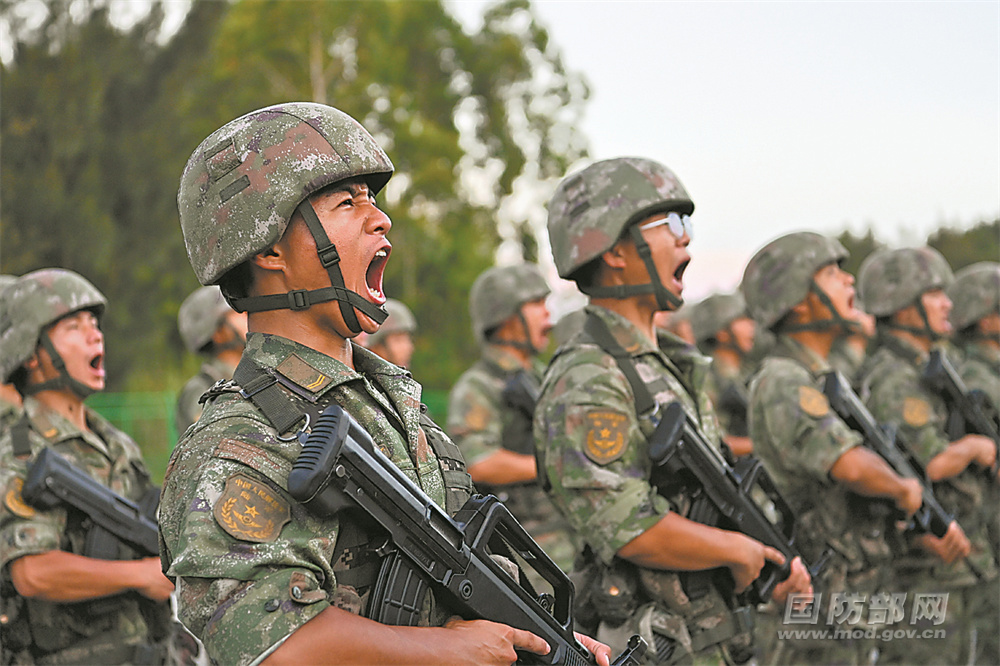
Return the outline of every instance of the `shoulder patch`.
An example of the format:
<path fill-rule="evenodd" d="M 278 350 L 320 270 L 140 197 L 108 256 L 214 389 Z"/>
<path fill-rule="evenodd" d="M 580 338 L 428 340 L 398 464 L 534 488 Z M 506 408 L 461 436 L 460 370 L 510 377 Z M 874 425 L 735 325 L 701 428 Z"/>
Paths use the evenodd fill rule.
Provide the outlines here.
<path fill-rule="evenodd" d="M 228 479 L 224 490 L 213 510 L 213 515 L 223 530 L 235 538 L 245 541 L 262 543 L 275 541 L 285 523 L 290 522 L 290 508 L 287 502 L 268 486 L 244 474 L 238 473 Z"/>
<path fill-rule="evenodd" d="M 4 504 L 14 514 L 22 518 L 30 519 L 36 515 L 36 510 L 25 502 L 22 496 L 22 492 L 24 481 L 21 477 L 14 477 L 8 484 L 7 488 L 4 495 Z"/>
<path fill-rule="evenodd" d="M 469 431 L 474 432 L 482 431 L 487 428 L 493 415 L 487 407 L 479 403 L 474 403 L 470 409 L 465 414 L 465 421 L 464 425 Z"/>
<path fill-rule="evenodd" d="M 929 422 L 931 409 L 929 403 L 923 399 L 918 397 L 908 397 L 904 399 L 903 408 L 903 419 L 906 424 L 913 427 L 922 427 Z"/>
<path fill-rule="evenodd" d="M 313 393 L 317 393 L 331 383 L 332 379 L 310 365 L 296 354 L 292 354 L 274 368 L 282 375 L 297 385 Z"/>
<path fill-rule="evenodd" d="M 622 457 L 626 449 L 626 435 L 628 427 L 628 417 L 621 412 L 606 410 L 594 410 L 586 414 L 585 418 L 587 427 L 586 444 L 584 452 L 590 460 L 600 465 L 606 465 Z"/>
<path fill-rule="evenodd" d="M 799 406 L 804 413 L 815 418 L 821 418 L 826 416 L 829 412 L 830 408 L 829 403 L 825 395 L 817 389 L 810 386 L 803 385 L 799 387 Z"/>

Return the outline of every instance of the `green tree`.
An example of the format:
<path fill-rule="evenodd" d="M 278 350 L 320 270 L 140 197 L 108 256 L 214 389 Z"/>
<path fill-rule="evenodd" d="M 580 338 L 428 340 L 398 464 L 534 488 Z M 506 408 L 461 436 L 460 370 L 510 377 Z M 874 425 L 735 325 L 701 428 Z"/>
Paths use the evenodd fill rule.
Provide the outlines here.
<path fill-rule="evenodd" d="M 874 233 L 870 227 L 864 236 L 857 236 L 847 229 L 835 238 L 849 251 L 849 256 L 843 264 L 843 268 L 853 275 L 857 276 L 860 265 L 872 252 L 882 248 L 884 244 L 875 238 Z"/>
<path fill-rule="evenodd" d="M 945 227 L 940 228 L 929 236 L 927 243 L 939 251 L 947 259 L 953 270 L 957 271 L 962 268 L 973 263 L 984 261 L 1000 262 L 1000 218 L 992 221 L 983 221 L 968 229 Z"/>

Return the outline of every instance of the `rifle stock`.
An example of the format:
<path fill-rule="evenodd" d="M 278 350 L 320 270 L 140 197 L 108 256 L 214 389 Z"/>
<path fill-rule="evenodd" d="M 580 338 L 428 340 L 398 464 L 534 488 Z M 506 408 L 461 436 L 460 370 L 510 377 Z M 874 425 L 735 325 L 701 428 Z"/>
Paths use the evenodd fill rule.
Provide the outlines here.
<path fill-rule="evenodd" d="M 519 654 L 524 663 L 561 664 L 593 664 L 593 656 L 576 639 L 573 632 L 573 587 L 571 582 L 494 496 L 474 496 L 452 519 L 394 464 L 378 451 L 368 433 L 342 408 L 333 404 L 320 415 L 289 475 L 288 488 L 294 498 L 319 515 L 328 516 L 344 510 L 360 510 L 376 521 L 385 532 L 383 567 L 369 603 L 369 617 L 386 624 L 415 625 L 426 590 L 430 589 L 449 607 L 467 619 L 487 619 L 532 632 L 545 640 L 552 647 L 548 655 Z M 552 594 L 539 597 L 531 593 L 529 585 L 514 580 L 495 561 L 492 554 L 507 555 L 512 551 L 552 586 Z"/>

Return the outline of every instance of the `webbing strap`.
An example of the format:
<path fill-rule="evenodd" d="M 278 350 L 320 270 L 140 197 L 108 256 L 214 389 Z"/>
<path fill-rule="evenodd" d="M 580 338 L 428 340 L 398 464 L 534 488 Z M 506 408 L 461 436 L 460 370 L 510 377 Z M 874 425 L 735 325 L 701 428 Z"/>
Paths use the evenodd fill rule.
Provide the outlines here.
<path fill-rule="evenodd" d="M 14 455 L 18 458 L 26 458 L 31 455 L 31 450 L 28 432 L 30 428 L 30 422 L 27 414 L 23 414 L 20 418 L 10 426 L 10 430 Z"/>
<path fill-rule="evenodd" d="M 234 373 L 234 379 L 242 388 L 241 395 L 251 400 L 271 423 L 279 434 L 286 432 L 307 415 L 297 409 L 289 398 L 282 392 L 275 376 L 261 368 L 247 357 L 243 357 Z"/>
<path fill-rule="evenodd" d="M 652 395 L 645 384 L 640 378 L 630 355 L 615 339 L 604 322 L 596 315 L 588 314 L 584 329 L 594 342 L 607 353 L 612 356 L 632 388 L 635 399 L 637 415 L 645 414 L 653 409 L 656 404 Z"/>

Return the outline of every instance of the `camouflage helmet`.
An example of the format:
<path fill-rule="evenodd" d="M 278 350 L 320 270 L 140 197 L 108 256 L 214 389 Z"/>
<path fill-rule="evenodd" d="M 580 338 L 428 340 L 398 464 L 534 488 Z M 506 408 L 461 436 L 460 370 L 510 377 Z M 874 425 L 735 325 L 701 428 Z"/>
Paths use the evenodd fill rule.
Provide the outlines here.
<path fill-rule="evenodd" d="M 960 331 L 976 324 L 986 316 L 1000 312 L 1000 262 L 977 262 L 956 272 L 954 283 L 948 288 L 948 294 L 954 304 L 950 314 L 950 320 L 956 331 Z"/>
<path fill-rule="evenodd" d="M 8 383 L 15 371 L 29 359 L 39 344 L 45 345 L 56 366 L 60 366 L 61 361 L 47 337 L 42 335 L 46 327 L 66 316 L 81 310 L 91 310 L 98 318 L 103 315 L 107 302 L 103 294 L 87 280 L 75 272 L 57 268 L 37 270 L 22 276 L 0 293 L 0 311 L 3 315 L 0 325 L 0 381 Z M 79 384 L 70 378 L 62 367 L 61 374 L 65 376 L 64 381 Z M 86 393 L 92 392 L 89 388 L 85 388 Z"/>
<path fill-rule="evenodd" d="M 550 293 L 550 288 L 537 265 L 526 263 L 512 266 L 494 267 L 486 270 L 477 277 L 470 290 L 469 305 L 473 329 L 478 340 L 483 341 L 489 332 L 502 324 L 510 317 L 519 314 L 521 306 L 525 303 L 544 298 Z"/>
<path fill-rule="evenodd" d="M 234 308 L 242 312 L 282 309 L 303 310 L 317 303 L 338 300 L 347 326 L 356 333 L 361 330 L 351 305 L 381 323 L 387 314 L 360 295 L 345 289 L 336 248 L 331 244 L 307 198 L 327 185 L 362 176 L 373 194 L 380 192 L 393 173 L 392 163 L 371 135 L 352 117 L 327 105 L 300 102 L 282 104 L 254 111 L 232 121 L 206 138 L 193 152 L 183 172 L 178 193 L 178 208 L 186 249 L 197 278 L 202 285 L 217 284 L 227 272 L 275 244 L 284 233 L 294 213 L 299 210 L 315 240 L 318 254 L 331 279 L 331 287 L 307 292 L 302 291 L 251 298 L 233 298 L 226 294 Z"/>
<path fill-rule="evenodd" d="M 917 304 L 922 294 L 937 289 L 946 289 L 955 280 L 950 266 L 938 251 L 930 247 L 917 248 L 904 248 L 880 250 L 867 257 L 860 267 L 858 277 L 858 290 L 868 312 L 877 317 L 887 317 L 911 305 Z"/>
<path fill-rule="evenodd" d="M 617 158 L 598 162 L 564 179 L 558 186 L 548 206 L 548 229 L 558 276 L 568 280 L 579 269 L 614 246 L 626 229 L 636 222 L 657 212 L 674 211 L 690 215 L 695 208 L 682 184 L 672 171 L 657 162 L 641 158 Z"/>
<path fill-rule="evenodd" d="M 389 315 L 377 331 L 368 336 L 366 346 L 371 347 L 382 343 L 387 336 L 398 333 L 414 333 L 416 329 L 416 319 L 410 310 L 405 304 L 398 300 L 389 298 L 383 306 Z"/>
<path fill-rule="evenodd" d="M 747 264 L 739 289 L 746 301 L 747 313 L 764 329 L 772 329 L 796 305 L 804 300 L 813 288 L 813 277 L 820 268 L 847 258 L 848 252 L 839 241 L 814 232 L 794 232 L 773 240 L 758 251 Z"/>
<path fill-rule="evenodd" d="M 745 301 L 742 295 L 738 293 L 728 294 L 717 293 L 710 296 L 698 303 L 693 305 L 690 315 L 690 321 L 696 344 L 700 344 L 716 336 L 719 331 L 728 327 L 735 320 L 748 315 Z"/>
<path fill-rule="evenodd" d="M 203 286 L 193 291 L 182 303 L 178 312 L 178 328 L 182 339 L 187 349 L 192 352 L 198 352 L 210 342 L 219 326 L 224 322 L 228 314 L 233 311 L 223 296 L 219 286 Z"/>
<path fill-rule="evenodd" d="M 8 286 L 13 283 L 17 280 L 16 276 L 8 275 L 0 275 L 0 294 Z"/>

